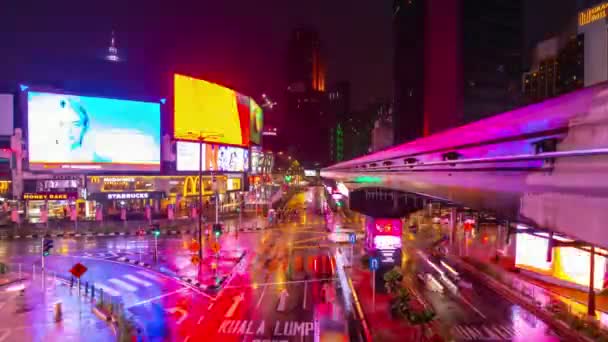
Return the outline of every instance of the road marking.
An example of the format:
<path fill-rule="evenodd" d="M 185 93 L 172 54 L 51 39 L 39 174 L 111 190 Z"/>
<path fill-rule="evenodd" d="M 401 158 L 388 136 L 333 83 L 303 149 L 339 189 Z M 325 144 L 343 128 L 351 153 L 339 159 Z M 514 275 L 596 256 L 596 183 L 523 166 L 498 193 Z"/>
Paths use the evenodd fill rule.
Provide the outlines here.
<path fill-rule="evenodd" d="M 303 305 L 303 309 L 306 309 L 307 293 L 307 282 L 305 282 L 304 285 Z"/>
<path fill-rule="evenodd" d="M 339 278 L 336 277 L 332 278 L 321 278 L 304 280 L 300 280 L 281 282 L 276 282 L 260 283 L 255 285 L 258 287 L 262 286 L 277 285 L 283 285 L 296 284 L 308 282 L 320 282 L 327 281 L 332 282 L 338 280 L 338 279 Z M 224 288 L 236 288 L 251 287 L 254 285 L 252 284 L 247 284 L 245 285 L 241 285 L 227 286 Z"/>
<path fill-rule="evenodd" d="M 153 286 L 151 285 L 153 284 L 149 282 L 141 279 L 129 274 L 123 276 L 126 278 L 133 282 L 143 285 L 147 287 Z"/>
<path fill-rule="evenodd" d="M 119 279 L 113 278 L 112 278 L 108 280 L 108 281 L 122 288 L 132 292 L 137 291 L 137 287 L 131 285 Z"/>
<path fill-rule="evenodd" d="M 160 277 L 150 273 L 150 272 L 145 271 L 141 270 L 136 272 L 143 276 L 149 279 L 157 281 L 161 281 L 165 280 Z"/>
<path fill-rule="evenodd" d="M 256 305 L 256 310 L 261 305 L 263 298 L 264 297 L 267 286 L 265 285 L 264 284 L 262 292 L 259 299 L 258 300 L 257 304 Z"/>
<path fill-rule="evenodd" d="M 204 316 L 201 316 L 197 322 L 197 325 L 200 325 L 204 318 Z"/>
<path fill-rule="evenodd" d="M 210 303 L 207 309 L 207 310 L 211 310 L 212 306 L 213 308 L 214 303 L 212 303 L 214 302 Z"/>
<path fill-rule="evenodd" d="M 171 307 L 173 308 L 165 309 L 165 311 L 166 311 L 173 314 L 175 313 L 179 313 L 180 314 L 180 318 L 176 321 L 176 324 L 180 324 L 187 318 L 188 314 L 184 309 L 177 307 Z"/>
<path fill-rule="evenodd" d="M 187 336 L 184 340 L 184 342 L 188 342 L 190 338 L 190 336 Z"/>
<path fill-rule="evenodd" d="M 289 296 L 287 289 L 282 289 L 280 293 L 280 295 L 279 302 L 277 307 L 277 311 L 282 312 L 284 312 L 286 308 L 287 297 Z"/>
<path fill-rule="evenodd" d="M 186 288 L 181 288 L 181 289 L 168 293 L 167 293 L 157 296 L 147 299 L 131 305 L 126 308 L 129 308 L 137 306 L 144 304 L 149 303 L 158 299 L 162 298 L 178 293 L 183 292 L 189 290 Z"/>
<path fill-rule="evenodd" d="M 474 311 L 485 320 L 487 320 L 487 317 L 470 302 L 461 295 L 457 296 Z"/>
<path fill-rule="evenodd" d="M 244 300 L 244 295 L 242 292 L 238 295 L 233 297 L 233 303 L 226 313 L 224 317 L 227 318 L 233 317 L 232 316 L 238 307 L 240 303 Z"/>
<path fill-rule="evenodd" d="M 100 283 L 94 283 L 95 287 L 102 289 L 105 292 L 111 295 L 112 296 L 120 296 L 120 292 L 117 291 L 112 288 L 109 287 Z"/>

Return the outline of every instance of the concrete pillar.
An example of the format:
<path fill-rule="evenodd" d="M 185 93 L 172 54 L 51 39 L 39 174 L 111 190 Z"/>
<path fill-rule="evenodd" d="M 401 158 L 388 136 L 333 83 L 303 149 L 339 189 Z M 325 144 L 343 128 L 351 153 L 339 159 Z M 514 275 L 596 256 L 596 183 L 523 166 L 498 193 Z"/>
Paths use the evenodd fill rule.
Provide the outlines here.
<path fill-rule="evenodd" d="M 588 315 L 594 317 L 595 317 L 595 291 L 594 287 L 595 259 L 595 248 L 591 245 L 590 252 L 590 275 L 589 279 L 588 300 Z"/>
<path fill-rule="evenodd" d="M 457 222 L 457 208 L 451 208 L 450 210 L 449 225 L 450 248 L 454 250 L 456 242 Z"/>

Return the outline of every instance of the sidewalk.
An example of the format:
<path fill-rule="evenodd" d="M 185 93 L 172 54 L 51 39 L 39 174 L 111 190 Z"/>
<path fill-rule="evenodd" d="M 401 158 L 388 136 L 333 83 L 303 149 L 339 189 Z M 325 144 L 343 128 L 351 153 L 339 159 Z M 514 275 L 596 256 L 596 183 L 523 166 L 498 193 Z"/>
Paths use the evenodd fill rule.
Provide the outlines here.
<path fill-rule="evenodd" d="M 2 286 L 0 286 L 0 340 L 15 341 L 90 341 L 93 336 L 96 341 L 115 341 L 116 337 L 107 323 L 98 319 L 92 312 L 93 303 L 86 297 L 78 297 L 76 290 L 71 293 L 69 287 L 58 281 L 55 281 L 49 277 L 43 282 L 41 276 L 37 274 L 37 278 Z M 57 301 L 61 303 L 63 316 L 60 322 L 55 322 L 54 315 L 54 306 Z M 15 274 L 8 274 L 5 278 L 16 278 Z M 22 295 L 21 289 L 25 289 Z"/>
<path fill-rule="evenodd" d="M 352 281 L 367 322 L 370 328 L 373 341 L 384 341 L 388 342 L 393 341 L 418 341 L 419 330 L 415 327 L 409 325 L 405 322 L 392 317 L 390 311 L 390 295 L 377 292 L 381 289 L 376 288 L 375 305 L 375 311 L 372 296 L 371 273 L 361 268 L 357 260 L 351 269 L 347 272 Z"/>
<path fill-rule="evenodd" d="M 68 222 L 61 228 L 47 228 L 44 226 L 36 227 L 20 228 L 16 226 L 9 228 L 4 228 L 0 229 L 0 239 L 38 238 L 43 236 L 54 237 L 115 236 L 113 235 L 136 235 L 141 228 L 145 233 L 149 233 L 150 225 L 149 221 L 127 221 L 123 222 L 105 221 L 101 222 L 87 221 L 85 222 L 79 222 L 76 227 L 73 222 Z M 159 224 L 162 234 L 192 233 L 196 231 L 197 221 L 189 218 L 169 220 L 153 220 L 152 224 Z M 241 231 L 251 231 L 260 230 L 266 227 L 267 220 L 262 216 L 258 216 L 252 213 L 244 213 L 242 217 L 243 223 L 241 227 Z M 238 215 L 231 214 L 220 218 L 220 222 L 232 230 L 238 225 L 239 219 Z M 208 220 L 204 223 L 207 227 L 214 222 L 214 220 Z"/>

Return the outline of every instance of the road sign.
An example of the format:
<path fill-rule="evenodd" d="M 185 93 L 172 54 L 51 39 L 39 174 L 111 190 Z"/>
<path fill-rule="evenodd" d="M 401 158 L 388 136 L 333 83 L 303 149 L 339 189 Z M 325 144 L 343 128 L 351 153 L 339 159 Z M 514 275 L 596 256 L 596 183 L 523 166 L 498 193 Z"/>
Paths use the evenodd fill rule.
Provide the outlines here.
<path fill-rule="evenodd" d="M 200 248 L 200 244 L 195 240 L 190 244 L 189 249 L 192 253 L 194 253 L 198 252 L 199 248 Z"/>
<path fill-rule="evenodd" d="M 379 266 L 379 258 L 377 257 L 370 257 L 369 260 L 369 268 L 371 271 L 375 271 L 378 270 Z"/>
<path fill-rule="evenodd" d="M 198 255 L 193 255 L 191 258 L 191 262 L 196 265 L 200 263 L 200 259 Z"/>
<path fill-rule="evenodd" d="M 351 244 L 355 244 L 356 242 L 356 233 L 349 233 L 349 241 Z"/>
<path fill-rule="evenodd" d="M 221 247 L 219 243 L 215 241 L 211 245 L 211 249 L 215 252 L 213 253 L 218 253 L 220 251 Z"/>
<path fill-rule="evenodd" d="M 79 278 L 89 269 L 80 263 L 76 263 L 69 271 L 71 274 L 78 278 Z"/>

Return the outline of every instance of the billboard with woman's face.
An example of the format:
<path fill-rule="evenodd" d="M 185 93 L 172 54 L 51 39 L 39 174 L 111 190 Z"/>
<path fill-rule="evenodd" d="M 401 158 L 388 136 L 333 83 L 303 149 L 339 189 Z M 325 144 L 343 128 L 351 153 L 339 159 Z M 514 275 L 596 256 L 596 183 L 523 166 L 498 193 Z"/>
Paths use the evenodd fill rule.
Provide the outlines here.
<path fill-rule="evenodd" d="M 66 171 L 77 170 L 145 170 L 156 171 L 160 170 L 160 104 L 156 103 L 71 95 L 58 93 L 29 91 L 27 95 L 28 151 L 30 170 L 61 170 Z"/>

